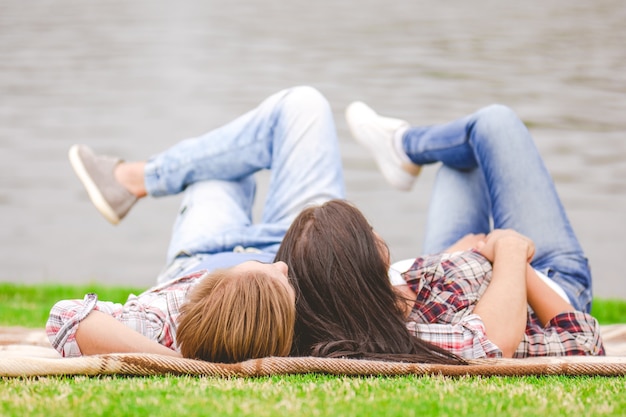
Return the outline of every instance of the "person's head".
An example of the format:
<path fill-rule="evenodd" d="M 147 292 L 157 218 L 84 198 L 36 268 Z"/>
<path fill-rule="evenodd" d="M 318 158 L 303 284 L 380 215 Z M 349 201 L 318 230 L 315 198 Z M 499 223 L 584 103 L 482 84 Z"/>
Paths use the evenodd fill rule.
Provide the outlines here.
<path fill-rule="evenodd" d="M 287 265 L 281 262 L 271 264 L 249 261 L 232 268 L 214 271 L 202 279 L 191 292 L 182 308 L 176 336 L 183 357 L 214 362 L 226 362 L 230 363 L 269 356 L 285 356 L 289 354 L 292 345 L 295 317 L 295 294 L 287 278 Z"/>
<path fill-rule="evenodd" d="M 388 278 L 390 260 L 387 246 L 374 231 L 362 213 L 352 205 L 342 200 L 332 200 L 322 205 L 305 209 L 295 220 L 287 232 L 275 259 L 289 264 L 289 277 L 296 291 L 296 306 L 297 312 L 294 345 L 291 354 L 335 357 L 340 356 L 451 363 L 459 363 L 451 354 L 412 336 L 406 329 L 399 301 Z"/>

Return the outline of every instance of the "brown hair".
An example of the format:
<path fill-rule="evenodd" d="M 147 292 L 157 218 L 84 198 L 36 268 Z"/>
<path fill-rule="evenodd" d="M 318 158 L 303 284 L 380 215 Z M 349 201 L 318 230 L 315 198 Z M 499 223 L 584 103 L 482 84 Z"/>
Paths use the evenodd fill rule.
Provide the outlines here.
<path fill-rule="evenodd" d="M 387 248 L 375 234 L 362 213 L 355 207 L 344 201 L 332 200 L 322 205 L 305 209 L 295 220 L 286 234 L 275 259 L 289 264 L 289 278 L 296 291 L 296 307 L 297 311 L 293 355 L 309 355 L 329 357 L 346 357 L 456 364 L 465 362 L 461 359 L 445 350 L 412 336 L 406 328 L 398 297 L 393 290 L 388 278 L 388 257 Z"/>
<path fill-rule="evenodd" d="M 252 271 L 236 273 L 226 269 L 215 271 L 203 278 L 191 292 L 181 310 L 181 314 L 176 335 L 183 357 L 216 362 L 237 362 L 249 359 L 270 356 L 288 356 L 292 344 L 295 318 L 295 306 L 293 296 L 284 284 L 262 272 Z"/>

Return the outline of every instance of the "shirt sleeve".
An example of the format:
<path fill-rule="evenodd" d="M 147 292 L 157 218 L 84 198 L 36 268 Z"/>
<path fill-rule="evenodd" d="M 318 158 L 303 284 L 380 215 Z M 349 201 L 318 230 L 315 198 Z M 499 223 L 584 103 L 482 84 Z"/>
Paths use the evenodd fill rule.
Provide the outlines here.
<path fill-rule="evenodd" d="M 84 300 L 64 300 L 57 303 L 52 307 L 46 327 L 48 337 L 53 347 L 64 357 L 72 357 L 83 356 L 75 339 L 75 335 L 79 325 L 94 309 L 113 317 L 124 325 L 154 341 L 174 350 L 177 350 L 174 337 L 175 329 L 172 318 L 167 314 L 167 292 L 160 292 L 148 292 L 138 296 L 131 295 L 125 304 L 116 303 L 105 301 L 98 301 L 97 295 L 92 293 L 85 295 Z"/>
<path fill-rule="evenodd" d="M 465 359 L 473 359 L 497 357 L 502 357 L 502 351 L 492 342 L 486 337 L 484 324 L 479 316 L 475 314 L 471 314 L 464 317 L 455 324 L 437 324 L 419 323 L 412 321 L 407 323 L 407 327 L 412 334 L 417 337 L 449 351 Z"/>
<path fill-rule="evenodd" d="M 528 324 L 524 337 L 514 356 L 520 358 L 531 356 L 543 356 L 604 355 L 605 351 L 600 335 L 600 329 L 597 320 L 590 315 L 579 311 L 572 311 L 559 314 L 553 318 L 543 327 L 537 323 Z"/>
<path fill-rule="evenodd" d="M 75 339 L 75 335 L 79 324 L 83 320 L 94 310 L 99 310 L 114 316 L 114 312 L 123 308 L 121 304 L 99 302 L 96 294 L 90 293 L 85 295 L 84 300 L 64 300 L 57 302 L 52 308 L 46 326 L 46 332 L 53 347 L 64 357 L 72 357 L 83 356 Z"/>

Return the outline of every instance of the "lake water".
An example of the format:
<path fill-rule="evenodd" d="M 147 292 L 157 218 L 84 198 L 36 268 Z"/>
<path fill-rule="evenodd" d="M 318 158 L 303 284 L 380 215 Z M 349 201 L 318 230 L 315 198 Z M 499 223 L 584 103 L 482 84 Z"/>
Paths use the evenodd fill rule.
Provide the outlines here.
<path fill-rule="evenodd" d="M 285 87 L 302 84 L 314 85 L 328 97 L 335 112 L 346 170 L 348 197 L 360 206 L 389 244 L 396 259 L 419 254 L 428 195 L 436 167 L 427 167 L 410 194 L 389 189 L 367 152 L 350 140 L 343 116 L 344 107 L 353 99 L 365 100 L 382 113 L 402 117 L 416 124 L 444 122 L 496 102 L 511 106 L 529 126 L 553 176 L 593 268 L 596 296 L 626 298 L 625 274 L 626 194 L 626 4 L 622 0 L 526 2 L 473 1 L 349 1 L 203 0 L 168 2 L 150 0 L 91 2 L 75 0 L 0 0 L 0 280 L 19 282 L 98 282 L 139 286 L 151 285 L 162 265 L 179 197 L 142 200 L 118 227 L 111 226 L 93 209 L 67 162 L 67 150 L 72 143 L 86 143 L 99 151 L 140 160 L 183 139 L 216 127 L 252 107 L 268 95 Z"/>

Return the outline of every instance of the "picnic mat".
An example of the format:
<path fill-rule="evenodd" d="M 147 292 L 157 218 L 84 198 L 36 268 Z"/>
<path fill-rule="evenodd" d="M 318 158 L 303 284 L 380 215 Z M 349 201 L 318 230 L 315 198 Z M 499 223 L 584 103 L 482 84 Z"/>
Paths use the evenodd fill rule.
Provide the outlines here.
<path fill-rule="evenodd" d="M 522 359 L 493 359 L 473 360 L 467 365 L 444 365 L 403 363 L 365 360 L 306 357 L 271 357 L 250 360 L 234 364 L 215 363 L 150 354 L 113 354 L 86 356 L 77 358 L 63 358 L 51 347 L 43 330 L 14 327 L 0 327 L 0 377 L 22 377 L 68 375 L 123 375 L 127 376 L 172 375 L 185 375 L 231 377 L 253 377 L 275 375 L 315 373 L 355 376 L 384 375 L 434 375 L 457 376 L 471 375 L 490 376 L 566 375 L 626 376 L 626 324 L 603 326 L 601 330 L 607 352 L 606 357 L 549 357 Z"/>

